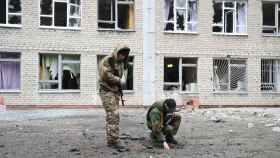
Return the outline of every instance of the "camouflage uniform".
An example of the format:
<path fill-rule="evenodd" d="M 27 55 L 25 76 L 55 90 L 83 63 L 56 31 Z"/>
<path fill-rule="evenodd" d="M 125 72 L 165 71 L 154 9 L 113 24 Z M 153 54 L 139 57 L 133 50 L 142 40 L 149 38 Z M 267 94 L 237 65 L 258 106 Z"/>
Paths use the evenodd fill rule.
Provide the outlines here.
<path fill-rule="evenodd" d="M 106 114 L 106 127 L 107 143 L 110 144 L 114 144 L 118 143 L 119 133 L 119 109 L 120 91 L 119 93 L 120 85 L 120 80 L 123 74 L 124 70 L 124 62 L 119 60 L 118 57 L 118 52 L 122 49 L 130 49 L 127 47 L 117 47 L 111 55 L 107 56 L 100 62 L 99 67 L 99 72 L 100 80 L 99 78 L 100 91 L 100 95 Z"/>
<path fill-rule="evenodd" d="M 166 141 L 166 137 L 170 136 L 173 137 L 177 132 L 179 128 L 181 120 L 181 116 L 175 113 L 171 121 L 167 123 L 165 120 L 166 117 L 164 113 L 164 106 L 163 104 L 165 100 L 161 100 L 163 101 L 158 101 L 153 104 L 149 109 L 147 115 L 147 124 L 148 128 L 152 131 L 151 136 L 153 143 L 158 144 L 162 143 L 162 142 Z"/>

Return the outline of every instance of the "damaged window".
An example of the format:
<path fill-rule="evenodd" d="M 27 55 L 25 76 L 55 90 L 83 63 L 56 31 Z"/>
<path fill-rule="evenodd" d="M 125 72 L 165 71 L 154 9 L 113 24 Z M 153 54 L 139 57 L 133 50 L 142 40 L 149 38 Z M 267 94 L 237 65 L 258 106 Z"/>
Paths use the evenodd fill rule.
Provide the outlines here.
<path fill-rule="evenodd" d="M 247 77 L 246 60 L 242 59 L 232 59 L 227 58 L 223 59 L 214 59 L 213 64 L 213 81 L 214 81 L 213 85 L 214 91 L 247 91 Z"/>
<path fill-rule="evenodd" d="M 22 14 L 21 1 L 19 0 L 1 0 L 0 3 L 0 26 L 1 24 L 6 25 L 12 25 L 16 26 L 17 25 L 21 25 L 22 21 Z"/>
<path fill-rule="evenodd" d="M 264 91 L 279 91 L 280 89 L 280 60 L 272 59 L 262 59 L 261 62 L 261 90 Z"/>
<path fill-rule="evenodd" d="M 196 92 L 198 91 L 197 82 L 197 58 L 164 58 L 164 90 L 179 90 L 187 92 Z"/>
<path fill-rule="evenodd" d="M 40 26 L 57 27 L 79 28 L 81 24 L 81 13 L 80 0 L 41 0 L 40 5 Z"/>
<path fill-rule="evenodd" d="M 20 54 L 18 53 L 12 53 L 0 52 L 0 90 L 19 90 L 20 88 L 20 66 Z"/>
<path fill-rule="evenodd" d="M 80 89 L 80 55 L 68 55 L 46 54 L 40 54 L 40 89 L 45 90 L 63 90 L 70 89 L 75 90 Z"/>
<path fill-rule="evenodd" d="M 279 35 L 280 31 L 280 3 L 267 2 L 263 2 L 262 6 L 263 16 L 263 29 L 262 31 L 264 34 Z"/>
<path fill-rule="evenodd" d="M 134 58 L 133 56 L 129 56 L 128 59 L 128 63 L 127 68 L 128 72 L 127 75 L 127 79 L 125 87 L 124 86 L 123 90 L 133 90 L 134 88 L 134 72 L 133 74 L 134 66 Z M 97 62 L 99 66 L 100 61 L 106 56 L 104 55 L 98 55 L 97 58 Z M 99 85 L 97 85 L 97 86 L 99 90 Z M 99 73 L 98 74 L 99 76 Z"/>
<path fill-rule="evenodd" d="M 165 0 L 165 23 L 164 30 L 167 31 L 177 31 L 192 32 L 196 32 L 197 30 L 197 0 Z"/>
<path fill-rule="evenodd" d="M 247 31 L 247 2 L 245 1 L 214 1 L 213 4 L 214 13 L 213 18 L 212 31 L 218 33 L 246 33 Z"/>
<path fill-rule="evenodd" d="M 126 30 L 133 29 L 135 24 L 135 18 L 134 20 L 135 15 L 134 10 L 134 0 L 99 0 L 98 3 L 98 28 L 109 29 L 117 29 Z"/>

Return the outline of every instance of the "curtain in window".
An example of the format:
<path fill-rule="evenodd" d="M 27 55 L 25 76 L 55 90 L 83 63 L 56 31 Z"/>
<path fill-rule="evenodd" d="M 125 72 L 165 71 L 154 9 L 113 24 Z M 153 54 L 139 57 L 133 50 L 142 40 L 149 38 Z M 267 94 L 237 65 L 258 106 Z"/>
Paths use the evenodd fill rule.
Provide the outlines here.
<path fill-rule="evenodd" d="M 188 4 L 189 2 L 188 8 L 189 6 L 188 11 L 188 17 L 189 15 L 188 21 L 191 22 L 193 22 L 188 25 L 188 30 L 192 32 L 195 32 L 196 30 L 197 14 L 197 4 L 196 0 L 189 0 Z"/>
<path fill-rule="evenodd" d="M 57 80 L 58 68 L 58 60 L 57 56 L 53 56 L 49 55 L 51 56 L 42 56 L 41 61 L 41 66 L 40 70 L 41 72 L 40 76 L 40 80 Z"/>
<path fill-rule="evenodd" d="M 237 23 L 236 32 L 239 33 L 245 33 L 246 31 L 246 13 L 247 15 L 246 10 L 246 3 L 242 2 L 237 2 Z"/>
<path fill-rule="evenodd" d="M 20 63 L 18 62 L 0 62 L 0 89 L 19 89 L 20 87 Z"/>

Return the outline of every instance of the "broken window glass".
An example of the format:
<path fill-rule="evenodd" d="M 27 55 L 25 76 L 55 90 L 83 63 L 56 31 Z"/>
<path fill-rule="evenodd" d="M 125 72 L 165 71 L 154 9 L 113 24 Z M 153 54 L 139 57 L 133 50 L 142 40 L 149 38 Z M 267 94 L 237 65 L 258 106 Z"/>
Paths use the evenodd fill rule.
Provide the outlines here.
<path fill-rule="evenodd" d="M 215 2 L 214 0 L 213 9 L 214 7 L 214 12 L 212 30 L 213 32 L 232 33 L 246 33 L 247 31 L 247 20 L 246 22 L 247 14 L 247 2 L 239 1 L 227 2 L 229 1 L 221 2 Z"/>
<path fill-rule="evenodd" d="M 16 90 L 20 89 L 20 54 L 18 53 L 8 53 L 0 52 L 0 89 L 3 90 Z M 11 59 L 14 61 L 7 61 L 7 59 Z"/>
<path fill-rule="evenodd" d="M 236 19 L 237 17 L 236 24 L 237 22 L 236 27 L 236 32 L 239 33 L 246 32 L 246 13 L 247 15 L 246 10 L 246 3 L 244 2 L 237 2 L 237 13 L 236 17 L 237 15 Z"/>
<path fill-rule="evenodd" d="M 41 4 L 40 5 L 41 9 L 41 13 L 39 14 L 44 15 L 51 15 L 52 13 L 52 0 L 41 0 Z"/>
<path fill-rule="evenodd" d="M 185 8 L 186 6 L 186 0 L 176 0 L 176 7 L 181 8 Z"/>
<path fill-rule="evenodd" d="M 80 5 L 80 0 L 70 0 L 70 3 Z"/>
<path fill-rule="evenodd" d="M 165 58 L 164 61 L 164 82 L 179 82 L 179 59 L 177 58 Z"/>
<path fill-rule="evenodd" d="M 125 29 L 132 29 L 134 26 L 134 6 L 130 4 L 118 4 L 118 28 Z"/>
<path fill-rule="evenodd" d="M 227 10 L 227 8 L 224 12 L 224 16 L 225 20 L 224 24 L 225 32 L 228 33 L 233 33 L 233 24 L 234 16 L 233 18 L 234 11 L 232 10 Z"/>
<path fill-rule="evenodd" d="M 167 31 L 171 30 L 174 30 L 174 9 L 173 11 L 174 7 L 174 1 L 172 0 L 165 0 L 165 20 L 167 21 L 165 25 L 165 29 L 163 29 Z"/>
<path fill-rule="evenodd" d="M 186 14 L 186 10 L 182 9 L 177 9 L 176 12 L 176 16 L 177 22 L 176 26 L 177 30 L 185 30 L 185 24 Z"/>
<path fill-rule="evenodd" d="M 225 2 L 224 5 L 225 3 L 225 7 L 230 8 L 234 8 L 234 2 Z"/>
<path fill-rule="evenodd" d="M 9 0 L 8 9 L 9 7 L 9 13 L 20 13 L 21 11 L 21 4 L 20 0 Z"/>
<path fill-rule="evenodd" d="M 188 3 L 188 31 L 192 32 L 196 32 L 197 31 L 196 27 L 197 29 L 197 1 L 189 0 Z"/>
<path fill-rule="evenodd" d="M 274 34 L 276 31 L 275 14 L 275 12 L 276 8 L 274 3 L 263 3 L 262 7 L 263 11 L 263 33 L 267 33 Z"/>
<path fill-rule="evenodd" d="M 81 23 L 81 15 L 80 4 L 80 0 L 41 0 L 40 3 L 40 9 L 41 7 L 40 16 L 40 25 L 43 26 L 47 26 L 66 27 L 80 27 Z"/>
<path fill-rule="evenodd" d="M 182 61 L 183 66 L 182 67 L 182 87 L 181 85 L 182 91 L 194 92 L 196 92 L 198 91 L 197 82 L 197 59 L 195 58 L 183 58 Z"/>
<path fill-rule="evenodd" d="M 43 26 L 51 26 L 52 24 L 52 17 L 40 17 L 40 25 Z"/>
<path fill-rule="evenodd" d="M 70 16 L 80 16 L 80 7 L 74 6 L 70 6 Z"/>
<path fill-rule="evenodd" d="M 55 26 L 66 27 L 67 25 L 67 3 L 61 2 L 55 2 L 55 11 L 54 9 L 55 13 L 54 17 L 55 19 Z"/>
<path fill-rule="evenodd" d="M 6 0 L 1 0 L 0 3 L 0 23 L 2 24 L 6 24 L 6 13 L 7 15 L 6 10 Z"/>
<path fill-rule="evenodd" d="M 11 24 L 21 24 L 21 16 L 13 15 L 9 15 L 8 18 L 8 23 Z"/>

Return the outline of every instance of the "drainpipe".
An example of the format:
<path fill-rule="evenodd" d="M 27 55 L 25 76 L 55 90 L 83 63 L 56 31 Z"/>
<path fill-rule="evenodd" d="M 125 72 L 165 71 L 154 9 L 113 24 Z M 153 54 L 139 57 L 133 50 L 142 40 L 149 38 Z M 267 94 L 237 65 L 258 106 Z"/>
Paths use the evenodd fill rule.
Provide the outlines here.
<path fill-rule="evenodd" d="M 155 0 L 143 0 L 143 8 L 144 12 L 143 23 L 143 67 L 144 65 L 143 74 L 143 104 L 144 106 L 148 106 L 152 104 L 155 100 L 155 72 L 156 74 L 155 67 Z"/>

